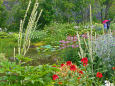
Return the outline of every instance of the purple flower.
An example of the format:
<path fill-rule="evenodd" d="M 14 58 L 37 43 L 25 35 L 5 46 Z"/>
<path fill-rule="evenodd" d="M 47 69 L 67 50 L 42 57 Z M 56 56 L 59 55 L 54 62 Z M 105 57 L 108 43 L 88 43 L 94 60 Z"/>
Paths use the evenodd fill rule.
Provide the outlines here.
<path fill-rule="evenodd" d="M 73 37 L 71 37 L 71 40 L 73 40 Z"/>
<path fill-rule="evenodd" d="M 61 47 L 58 49 L 64 49 L 66 47 Z"/>
<path fill-rule="evenodd" d="M 63 44 L 58 44 L 61 46 Z"/>
<path fill-rule="evenodd" d="M 76 47 L 79 47 L 79 45 L 76 45 Z"/>
<path fill-rule="evenodd" d="M 83 34 L 82 37 L 84 38 L 88 38 L 86 34 Z"/>
<path fill-rule="evenodd" d="M 73 42 L 77 41 L 78 40 L 73 40 Z"/>
<path fill-rule="evenodd" d="M 75 48 L 75 45 L 71 45 L 72 48 Z"/>
<path fill-rule="evenodd" d="M 71 40 L 71 37 L 69 36 L 65 39 L 70 40 Z"/>
<path fill-rule="evenodd" d="M 66 42 L 64 40 L 60 40 L 62 41 L 58 41 L 61 43 Z"/>
<path fill-rule="evenodd" d="M 65 41 L 65 43 L 70 43 L 70 41 Z"/>
<path fill-rule="evenodd" d="M 77 40 L 77 36 L 74 36 L 74 40 Z"/>

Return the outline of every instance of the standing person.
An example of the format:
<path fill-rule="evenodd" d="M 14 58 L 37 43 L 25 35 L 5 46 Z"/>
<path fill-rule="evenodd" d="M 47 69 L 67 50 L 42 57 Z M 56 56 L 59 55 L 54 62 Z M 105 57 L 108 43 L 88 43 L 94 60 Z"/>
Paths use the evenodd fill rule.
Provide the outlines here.
<path fill-rule="evenodd" d="M 104 26 L 104 28 L 106 31 L 107 32 L 109 28 L 110 24 L 110 20 L 105 20 L 102 22 Z"/>
<path fill-rule="evenodd" d="M 107 32 L 109 30 L 110 24 L 110 18 L 109 21 L 106 22 L 107 26 Z"/>
<path fill-rule="evenodd" d="M 102 24 L 104 25 L 104 31 L 107 32 L 107 23 Z"/>

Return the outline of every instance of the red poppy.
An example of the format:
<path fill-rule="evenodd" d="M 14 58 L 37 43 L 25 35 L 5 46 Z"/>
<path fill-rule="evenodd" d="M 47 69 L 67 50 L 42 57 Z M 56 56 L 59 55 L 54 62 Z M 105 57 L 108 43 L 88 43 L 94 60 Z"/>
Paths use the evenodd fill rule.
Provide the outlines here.
<path fill-rule="evenodd" d="M 62 84 L 62 82 L 58 82 L 58 84 Z"/>
<path fill-rule="evenodd" d="M 79 71 L 80 74 L 83 74 L 83 71 Z"/>
<path fill-rule="evenodd" d="M 88 62 L 88 61 L 87 57 L 83 58 L 82 57 L 81 61 L 83 64 L 83 66 L 86 66 Z"/>
<path fill-rule="evenodd" d="M 115 70 L 115 67 L 112 67 L 113 70 Z"/>
<path fill-rule="evenodd" d="M 62 67 L 66 64 L 64 64 L 62 62 L 61 67 Z"/>
<path fill-rule="evenodd" d="M 75 65 L 71 65 L 70 68 L 71 71 L 75 71 L 77 69 Z"/>
<path fill-rule="evenodd" d="M 97 73 L 96 77 L 102 78 L 103 77 L 102 73 L 98 72 Z"/>
<path fill-rule="evenodd" d="M 58 75 L 54 74 L 52 77 L 54 81 L 55 80 L 59 78 Z"/>
<path fill-rule="evenodd" d="M 69 66 L 73 64 L 72 63 L 71 61 L 67 61 L 66 64 L 67 65 Z"/>

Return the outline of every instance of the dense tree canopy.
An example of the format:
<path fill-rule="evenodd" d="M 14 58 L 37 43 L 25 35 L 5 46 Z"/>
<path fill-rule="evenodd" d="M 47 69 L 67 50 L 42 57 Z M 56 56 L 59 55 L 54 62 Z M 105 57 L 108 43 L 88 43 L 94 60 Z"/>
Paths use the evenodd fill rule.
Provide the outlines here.
<path fill-rule="evenodd" d="M 89 4 L 93 5 L 92 6 L 92 10 L 93 16 L 92 14 L 93 20 L 94 22 L 100 21 L 100 22 L 104 20 L 105 19 L 111 18 L 112 20 L 114 17 L 115 11 L 112 10 L 114 9 L 111 9 L 115 7 L 114 2 L 115 4 L 115 1 L 113 0 L 38 0 L 39 4 L 38 12 L 39 11 L 41 10 L 39 9 L 43 9 L 43 12 L 39 22 L 38 23 L 40 28 L 41 28 L 45 27 L 43 26 L 49 24 L 52 22 L 62 22 L 60 23 L 69 22 L 75 22 L 80 23 L 84 22 L 89 22 Z M 0 1 L 0 27 L 3 27 L 4 23 L 7 23 L 7 27 L 11 29 L 9 30 L 14 30 L 14 31 L 18 30 L 20 21 L 20 19 L 22 19 L 26 10 L 27 6 L 29 0 L 4 0 Z M 32 4 L 36 1 L 34 0 L 31 1 L 33 2 Z M 4 19 L 5 17 L 7 20 L 6 22 Z M 30 14 L 31 13 L 27 14 L 30 15 Z M 29 17 L 30 16 L 26 17 L 29 18 Z M 32 6 L 31 9 L 32 11 Z"/>

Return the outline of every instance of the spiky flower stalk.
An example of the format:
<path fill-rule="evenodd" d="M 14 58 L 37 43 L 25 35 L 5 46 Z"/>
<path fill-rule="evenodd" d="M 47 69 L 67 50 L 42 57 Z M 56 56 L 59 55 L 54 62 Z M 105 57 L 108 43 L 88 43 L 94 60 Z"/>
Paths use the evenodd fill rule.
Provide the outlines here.
<path fill-rule="evenodd" d="M 79 46 L 80 52 L 78 52 L 78 55 L 82 58 L 86 56 L 86 55 L 83 50 L 81 46 L 80 38 L 78 32 L 77 33 L 78 42 Z"/>
<path fill-rule="evenodd" d="M 27 14 L 29 10 L 31 4 L 31 0 L 30 0 L 25 14 L 24 17 L 24 19 L 22 20 L 20 20 L 20 28 L 19 32 L 18 45 L 18 52 L 19 56 L 21 53 L 21 49 L 22 41 L 22 37 L 23 29 L 26 17 L 27 17 Z"/>
<path fill-rule="evenodd" d="M 36 1 L 33 8 L 32 12 L 30 16 L 28 24 L 26 28 L 26 30 L 24 34 L 24 40 L 23 38 L 22 40 L 22 35 L 24 27 L 25 18 L 27 17 L 27 14 L 29 10 L 31 2 L 31 0 L 30 0 L 25 14 L 24 19 L 20 21 L 20 29 L 19 33 L 18 46 L 19 50 L 18 48 L 18 52 L 19 56 L 20 54 L 24 56 L 28 50 L 30 46 L 30 35 L 32 31 L 36 29 L 37 23 L 41 15 L 42 11 L 42 9 L 39 14 L 39 16 L 37 10 L 39 3 L 38 5 L 38 0 L 36 0 Z M 23 40 L 23 44 L 21 43 L 22 41 Z M 24 48 L 21 48 L 22 47 Z"/>

